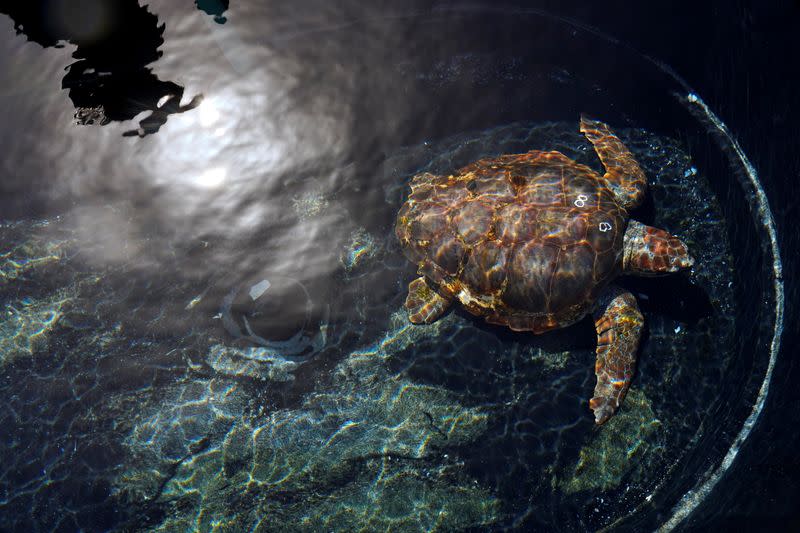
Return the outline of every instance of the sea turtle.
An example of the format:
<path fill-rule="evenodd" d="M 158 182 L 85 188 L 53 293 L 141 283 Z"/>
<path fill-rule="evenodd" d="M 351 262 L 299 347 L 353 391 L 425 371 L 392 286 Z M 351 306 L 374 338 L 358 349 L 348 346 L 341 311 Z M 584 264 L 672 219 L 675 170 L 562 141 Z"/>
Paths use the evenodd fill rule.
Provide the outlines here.
<path fill-rule="evenodd" d="M 632 378 L 643 319 L 632 293 L 609 283 L 620 274 L 661 275 L 692 267 L 693 261 L 684 243 L 668 232 L 629 219 L 628 211 L 642 203 L 646 190 L 646 177 L 631 153 L 605 123 L 580 116 L 580 130 L 592 144 L 606 170 L 604 176 L 556 151 L 537 151 L 481 159 L 446 177 L 423 172 L 411 179 L 411 191 L 397 216 L 396 233 L 407 257 L 417 265 L 419 277 L 410 283 L 405 305 L 412 323 L 431 323 L 456 299 L 472 314 L 484 317 L 487 322 L 507 326 L 513 330 L 540 333 L 574 324 L 591 312 L 597 333 L 595 392 L 589 403 L 598 425 L 612 417 L 626 394 Z"/>

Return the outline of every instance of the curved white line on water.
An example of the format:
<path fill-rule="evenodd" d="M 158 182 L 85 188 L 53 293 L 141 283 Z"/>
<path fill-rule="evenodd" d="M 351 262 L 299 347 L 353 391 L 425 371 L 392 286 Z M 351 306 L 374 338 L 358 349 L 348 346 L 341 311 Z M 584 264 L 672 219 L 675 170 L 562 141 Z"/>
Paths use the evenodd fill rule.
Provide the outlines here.
<path fill-rule="evenodd" d="M 746 171 L 747 181 L 741 179 L 742 185 L 749 188 L 756 199 L 757 207 L 756 215 L 767 230 L 773 257 L 773 265 L 775 300 L 775 321 L 769 363 L 755 403 L 748 417 L 719 466 L 700 484 L 687 492 L 673 509 L 673 515 L 659 528 L 659 532 L 670 532 L 691 514 L 716 485 L 721 477 L 733 463 L 742 445 L 749 436 L 763 410 L 769 390 L 772 376 L 780 347 L 783 325 L 784 301 L 784 291 L 782 273 L 782 265 L 774 220 L 766 194 L 758 178 L 756 171 L 739 144 L 731 135 L 727 128 L 699 96 L 691 92 L 684 98 L 687 105 L 695 105 L 724 137 L 728 139 L 736 155 L 741 161 Z"/>

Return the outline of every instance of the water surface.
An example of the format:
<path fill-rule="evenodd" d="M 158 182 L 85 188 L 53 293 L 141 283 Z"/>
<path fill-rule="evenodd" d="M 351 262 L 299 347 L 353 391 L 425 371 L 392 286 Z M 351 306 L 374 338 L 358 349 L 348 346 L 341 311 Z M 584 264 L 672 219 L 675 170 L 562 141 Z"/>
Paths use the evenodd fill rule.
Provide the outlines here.
<path fill-rule="evenodd" d="M 463 11 L 370 14 L 325 8 L 301 14 L 251 6 L 127 4 L 117 13 L 97 11 L 97 35 L 124 16 L 133 30 L 112 40 L 63 24 L 40 35 L 19 19 L 0 18 L 4 62 L 1 97 L 22 128 L 0 130 L 4 154 L 0 268 L 0 386 L 8 408 L 0 415 L 3 461 L 0 485 L 0 517 L 10 530 L 346 530 L 563 529 L 654 528 L 669 520 L 691 489 L 712 478 L 758 398 L 770 365 L 767 341 L 777 321 L 771 303 L 768 235 L 749 211 L 755 201 L 737 180 L 748 170 L 727 157 L 731 145 L 716 145 L 713 122 L 699 118 L 679 81 L 627 49 L 565 21 L 537 12 Z M 539 337 L 489 326 L 456 309 L 429 326 L 411 326 L 402 309 L 407 283 L 416 275 L 393 237 L 393 223 L 412 176 L 421 171 L 447 173 L 483 156 L 553 148 L 600 171 L 599 162 L 576 128 L 581 110 L 610 122 L 637 157 L 650 180 L 649 200 L 631 216 L 681 235 L 698 263 L 688 275 L 620 281 L 637 296 L 647 323 L 636 379 L 620 413 L 598 430 L 586 405 L 594 385 L 594 334 L 589 322 Z"/>

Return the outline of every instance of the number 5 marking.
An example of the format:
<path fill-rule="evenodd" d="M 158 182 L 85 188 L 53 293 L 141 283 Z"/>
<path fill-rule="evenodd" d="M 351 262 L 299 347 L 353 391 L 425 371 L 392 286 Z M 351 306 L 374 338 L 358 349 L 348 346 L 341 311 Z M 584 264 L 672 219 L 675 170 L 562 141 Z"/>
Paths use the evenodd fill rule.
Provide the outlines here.
<path fill-rule="evenodd" d="M 580 207 L 584 207 L 586 202 L 589 198 L 587 196 L 583 194 L 579 194 L 576 199 L 574 203 L 575 206 Z"/>
<path fill-rule="evenodd" d="M 599 230 L 602 232 L 606 232 L 612 229 L 612 225 L 610 223 L 606 222 L 601 222 L 599 225 Z"/>

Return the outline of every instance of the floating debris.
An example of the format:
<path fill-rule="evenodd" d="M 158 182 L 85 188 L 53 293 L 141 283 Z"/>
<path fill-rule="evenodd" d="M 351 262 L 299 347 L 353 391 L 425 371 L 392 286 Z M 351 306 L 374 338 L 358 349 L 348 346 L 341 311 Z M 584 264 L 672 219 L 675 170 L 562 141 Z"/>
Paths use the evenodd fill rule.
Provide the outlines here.
<path fill-rule="evenodd" d="M 542 363 L 546 370 L 556 370 L 564 368 L 571 355 L 571 351 L 547 351 L 540 347 L 534 349 L 530 359 Z"/>
<path fill-rule="evenodd" d="M 291 200 L 292 205 L 294 210 L 301 219 L 311 218 L 319 215 L 329 206 L 329 202 L 326 196 L 321 191 L 307 191 L 298 196 L 294 196 Z"/>
<path fill-rule="evenodd" d="M 341 256 L 341 261 L 344 266 L 346 271 L 349 272 L 356 268 L 365 261 L 374 257 L 377 253 L 375 240 L 372 235 L 367 232 L 363 228 L 359 228 L 351 234 L 344 251 Z"/>

